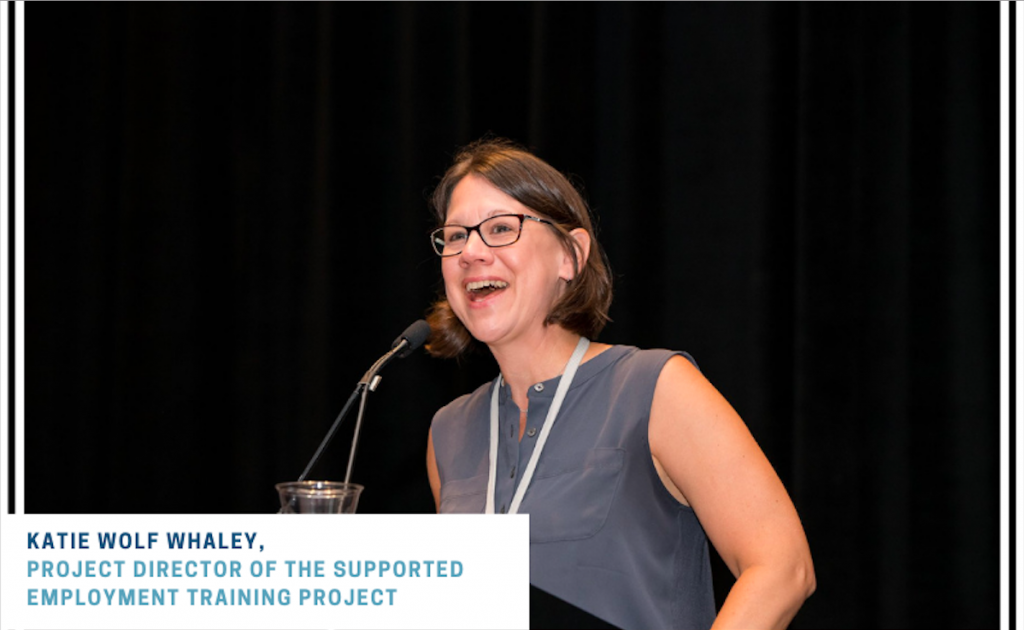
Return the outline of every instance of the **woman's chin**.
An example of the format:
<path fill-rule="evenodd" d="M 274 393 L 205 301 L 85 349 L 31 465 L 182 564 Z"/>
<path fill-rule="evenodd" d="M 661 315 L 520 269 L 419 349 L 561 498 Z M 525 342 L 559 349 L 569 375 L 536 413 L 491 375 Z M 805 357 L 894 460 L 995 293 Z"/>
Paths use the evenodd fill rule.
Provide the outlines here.
<path fill-rule="evenodd" d="M 471 318 L 467 318 L 462 320 L 467 329 L 476 340 L 487 345 L 491 345 L 499 342 L 509 333 L 508 329 L 497 322 L 484 322 Z"/>
<path fill-rule="evenodd" d="M 503 335 L 496 331 L 488 329 L 475 329 L 471 327 L 467 327 L 473 338 L 482 343 L 488 345 L 492 345 L 500 341 Z"/>

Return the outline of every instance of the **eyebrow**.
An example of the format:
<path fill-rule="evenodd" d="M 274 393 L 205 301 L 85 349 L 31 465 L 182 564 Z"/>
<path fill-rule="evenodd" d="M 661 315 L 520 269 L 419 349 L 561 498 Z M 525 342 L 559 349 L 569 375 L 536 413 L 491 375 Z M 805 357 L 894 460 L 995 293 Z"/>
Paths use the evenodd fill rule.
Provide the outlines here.
<path fill-rule="evenodd" d="M 484 215 L 484 220 L 500 215 L 515 215 L 520 214 L 507 209 L 492 209 Z M 461 224 L 454 223 L 450 223 L 446 218 L 445 226 L 456 225 L 462 227 L 466 227 Z"/>

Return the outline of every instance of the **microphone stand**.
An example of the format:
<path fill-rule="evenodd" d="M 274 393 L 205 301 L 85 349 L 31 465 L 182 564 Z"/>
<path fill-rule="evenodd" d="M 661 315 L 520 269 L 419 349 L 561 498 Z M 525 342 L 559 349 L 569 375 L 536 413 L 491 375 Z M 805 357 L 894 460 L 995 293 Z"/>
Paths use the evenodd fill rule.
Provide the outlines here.
<path fill-rule="evenodd" d="M 410 344 L 404 337 L 400 343 L 374 363 L 364 375 L 357 386 L 357 391 L 361 386 L 362 394 L 354 431 L 352 444 L 344 482 L 349 483 L 352 470 L 368 392 L 375 391 L 382 379 L 377 373 L 396 357 L 401 355 Z"/>
<path fill-rule="evenodd" d="M 350 409 L 356 398 L 361 392 L 364 385 L 360 382 L 350 396 L 342 409 L 302 473 L 296 481 L 304 481 L 312 468 L 319 459 Z"/>
<path fill-rule="evenodd" d="M 345 484 L 349 482 L 352 469 L 367 396 L 368 392 L 376 389 L 382 379 L 377 373 L 398 355 L 409 346 L 409 342 L 403 338 L 401 342 L 375 362 L 360 380 L 326 435 L 297 481 L 304 481 L 311 470 L 317 462 L 328 445 L 357 397 L 361 394 L 359 407 L 345 480 Z"/>

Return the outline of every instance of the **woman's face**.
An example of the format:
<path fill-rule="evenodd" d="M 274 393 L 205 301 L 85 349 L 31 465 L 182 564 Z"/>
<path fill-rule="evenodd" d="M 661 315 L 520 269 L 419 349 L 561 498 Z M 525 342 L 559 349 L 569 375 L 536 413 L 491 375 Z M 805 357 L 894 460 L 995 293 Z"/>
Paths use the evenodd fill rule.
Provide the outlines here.
<path fill-rule="evenodd" d="M 477 231 L 471 232 L 461 254 L 442 259 L 442 270 L 448 300 L 454 312 L 476 339 L 491 346 L 499 346 L 543 332 L 545 319 L 563 289 L 564 281 L 573 277 L 573 261 L 550 226 L 527 220 L 523 225 L 520 239 L 512 245 L 492 248 L 483 243 Z M 522 214 L 538 216 L 535 212 L 498 189 L 480 176 L 470 174 L 463 178 L 453 190 L 445 223 L 473 227 L 491 216 L 501 214 Z M 481 282 L 489 286 L 476 290 Z"/>

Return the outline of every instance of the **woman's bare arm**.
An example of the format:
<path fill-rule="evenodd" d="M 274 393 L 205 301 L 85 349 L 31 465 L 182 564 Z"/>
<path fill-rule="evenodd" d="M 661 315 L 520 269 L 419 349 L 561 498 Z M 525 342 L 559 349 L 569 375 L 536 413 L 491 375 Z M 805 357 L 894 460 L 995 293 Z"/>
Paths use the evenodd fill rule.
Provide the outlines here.
<path fill-rule="evenodd" d="M 664 367 L 656 386 L 649 427 L 649 440 L 656 465 L 668 490 L 678 499 L 692 507 L 714 547 L 737 579 L 712 628 L 785 628 L 815 587 L 815 577 L 808 544 L 797 513 L 779 478 L 737 413 L 697 369 L 684 359 L 676 355 Z"/>
<path fill-rule="evenodd" d="M 440 480 L 432 440 L 432 431 L 428 437 L 428 446 L 427 450 L 426 461 L 429 483 L 434 497 L 435 505 L 435 510 L 439 512 Z"/>

